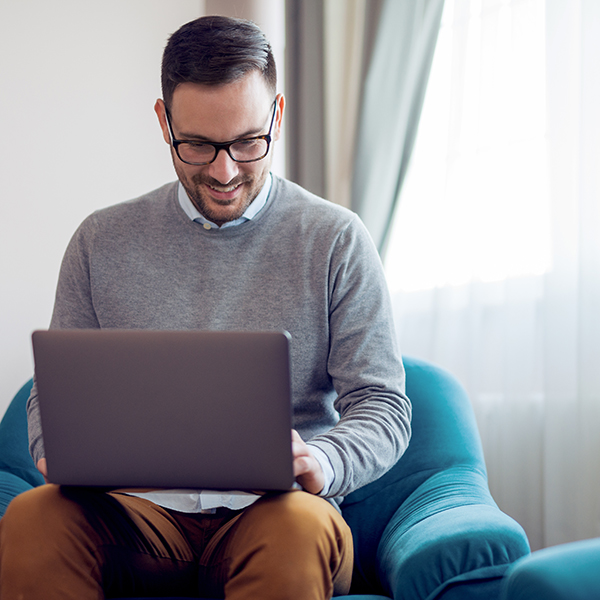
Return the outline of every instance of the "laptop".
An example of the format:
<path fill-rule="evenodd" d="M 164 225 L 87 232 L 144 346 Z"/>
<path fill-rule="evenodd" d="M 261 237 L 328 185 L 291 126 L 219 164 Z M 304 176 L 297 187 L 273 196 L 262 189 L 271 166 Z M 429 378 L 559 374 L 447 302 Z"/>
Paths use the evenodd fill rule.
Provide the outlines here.
<path fill-rule="evenodd" d="M 34 331 L 32 341 L 49 480 L 57 484 L 111 488 L 168 488 L 254 491 L 287 490 L 294 484 L 292 464 L 289 335 L 285 332 L 105 330 L 58 330 Z"/>

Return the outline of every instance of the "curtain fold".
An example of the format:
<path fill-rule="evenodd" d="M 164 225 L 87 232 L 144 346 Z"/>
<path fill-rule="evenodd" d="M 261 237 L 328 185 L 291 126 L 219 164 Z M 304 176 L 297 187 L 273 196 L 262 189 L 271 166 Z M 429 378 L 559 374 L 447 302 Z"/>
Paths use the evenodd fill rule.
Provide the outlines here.
<path fill-rule="evenodd" d="M 285 0 L 286 39 L 285 62 L 286 79 L 285 88 L 287 105 L 286 114 L 286 135 L 287 177 L 315 194 L 324 197 L 326 193 L 325 143 L 324 34 L 324 0 Z"/>
<path fill-rule="evenodd" d="M 411 156 L 443 11 L 443 0 L 413 0 L 409 1 L 386 0 L 383 7 L 377 36 L 365 83 L 354 164 L 351 206 L 362 218 L 381 252 L 384 247 L 395 207 Z"/>
<path fill-rule="evenodd" d="M 363 64 L 363 56 L 365 45 L 365 26 L 368 14 L 367 0 L 326 0 L 325 5 L 324 33 L 325 99 L 325 164 L 326 198 L 335 203 L 350 207 L 351 174 L 360 97 L 364 81 Z"/>
<path fill-rule="evenodd" d="M 286 112 L 287 145 L 287 176 L 312 192 L 338 204 L 349 207 L 358 112 L 366 68 L 369 61 L 383 0 L 286 0 L 286 98 L 289 106 Z"/>

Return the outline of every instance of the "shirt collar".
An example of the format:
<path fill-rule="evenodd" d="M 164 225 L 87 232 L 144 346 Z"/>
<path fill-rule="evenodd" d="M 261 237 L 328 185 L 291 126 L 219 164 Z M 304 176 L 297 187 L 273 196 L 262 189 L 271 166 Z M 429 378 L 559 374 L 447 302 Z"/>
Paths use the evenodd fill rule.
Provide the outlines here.
<path fill-rule="evenodd" d="M 269 173 L 264 185 L 259 193 L 254 200 L 248 207 L 242 216 L 235 220 L 224 223 L 221 228 L 236 226 L 253 219 L 267 203 L 272 183 L 272 175 Z M 181 207 L 191 220 L 199 223 L 207 229 L 219 228 L 216 224 L 210 221 L 203 216 L 194 205 L 190 199 L 181 182 L 179 182 L 178 191 L 178 200 Z"/>

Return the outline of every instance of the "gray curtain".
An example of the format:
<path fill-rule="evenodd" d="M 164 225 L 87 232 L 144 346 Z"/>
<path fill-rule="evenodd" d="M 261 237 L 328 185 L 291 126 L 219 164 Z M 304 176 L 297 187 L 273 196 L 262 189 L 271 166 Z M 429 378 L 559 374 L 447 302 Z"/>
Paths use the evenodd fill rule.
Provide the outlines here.
<path fill-rule="evenodd" d="M 373 51 L 366 78 L 359 123 L 352 190 L 352 208 L 361 216 L 380 251 L 384 251 L 389 229 L 413 148 L 441 21 L 444 0 L 385 0 Z"/>
<path fill-rule="evenodd" d="M 324 76 L 323 45 L 324 0 L 286 0 L 286 45 L 285 86 L 287 107 L 286 111 L 287 177 L 319 196 L 324 196 L 326 191 L 325 175 L 324 122 Z"/>
<path fill-rule="evenodd" d="M 332 0 L 285 0 L 286 39 L 285 62 L 286 121 L 285 125 L 286 137 L 287 177 L 317 195 L 336 201 L 330 191 L 336 187 L 350 188 L 350 182 L 328 181 L 327 154 L 326 147 L 338 141 L 326 139 L 326 50 L 325 37 L 332 34 L 327 28 L 326 10 L 328 2 L 331 9 Z M 345 65 L 349 68 L 359 68 L 359 76 L 363 81 L 374 45 L 381 11 L 384 0 L 365 0 L 362 47 L 360 51 L 362 58 L 360 65 Z M 349 156 L 346 172 L 350 172 L 353 166 Z"/>

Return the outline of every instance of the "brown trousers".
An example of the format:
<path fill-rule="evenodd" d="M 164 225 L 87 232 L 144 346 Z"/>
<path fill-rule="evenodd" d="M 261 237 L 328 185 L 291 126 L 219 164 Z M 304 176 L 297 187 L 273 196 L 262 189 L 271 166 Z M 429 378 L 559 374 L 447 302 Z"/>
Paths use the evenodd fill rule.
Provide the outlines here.
<path fill-rule="evenodd" d="M 347 593 L 350 585 L 353 557 L 351 532 L 339 513 L 324 499 L 299 491 L 265 496 L 243 511 L 218 510 L 215 515 L 181 513 L 164 509 L 146 500 L 119 493 L 105 493 L 77 488 L 64 488 L 49 484 L 25 492 L 12 501 L 0 523 L 0 600 L 100 600 L 105 597 L 179 595 L 247 600 L 254 598 L 265 600 L 317 600 Z"/>

